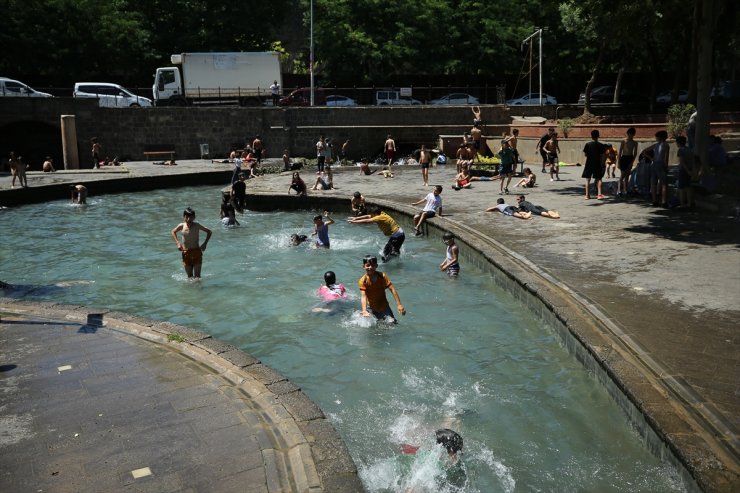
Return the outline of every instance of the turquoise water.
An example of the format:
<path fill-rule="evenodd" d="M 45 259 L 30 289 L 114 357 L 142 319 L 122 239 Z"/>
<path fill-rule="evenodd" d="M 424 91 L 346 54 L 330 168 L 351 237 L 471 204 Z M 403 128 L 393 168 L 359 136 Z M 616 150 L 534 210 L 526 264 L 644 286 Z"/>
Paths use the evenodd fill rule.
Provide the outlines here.
<path fill-rule="evenodd" d="M 106 307 L 202 329 L 249 352 L 291 379 L 322 407 L 345 440 L 369 492 L 435 491 L 494 492 L 531 491 L 684 491 L 678 472 L 652 455 L 605 390 L 562 345 L 554 330 L 530 314 L 482 271 L 463 263 L 460 279 L 448 279 L 437 267 L 445 255 L 442 242 L 408 236 L 402 257 L 380 268 L 392 279 L 408 312 L 394 327 L 361 318 L 357 281 L 363 273 L 361 257 L 380 251 L 386 240 L 375 226 L 348 225 L 340 213 L 330 228 L 331 251 L 287 246 L 291 233 L 311 234 L 313 212 L 248 213 L 238 217 L 243 226 L 226 230 L 218 221 L 220 191 L 213 187 L 194 187 L 165 191 L 92 197 L 82 208 L 60 201 L 0 210 L 0 236 L 5 240 L 0 256 L 0 280 L 25 287 L 11 295 L 34 299 Z M 203 279 L 188 282 L 170 233 L 187 205 L 197 210 L 197 220 L 215 231 L 204 256 Z M 466 481 L 461 487 L 445 483 L 443 466 L 434 459 L 433 433 L 439 426 L 458 430 L 466 440 L 463 458 Z M 331 269 L 350 291 L 350 300 L 337 303 L 331 313 L 313 313 L 324 272 Z M 433 452 L 416 458 L 398 453 L 402 443 L 420 445 Z"/>

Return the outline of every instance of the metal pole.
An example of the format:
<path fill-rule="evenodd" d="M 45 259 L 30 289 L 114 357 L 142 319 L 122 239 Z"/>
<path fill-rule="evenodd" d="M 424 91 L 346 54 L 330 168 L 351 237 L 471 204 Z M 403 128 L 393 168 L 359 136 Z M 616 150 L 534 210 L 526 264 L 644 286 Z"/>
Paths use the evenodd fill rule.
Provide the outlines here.
<path fill-rule="evenodd" d="M 314 94 L 314 50 L 313 27 L 313 0 L 311 0 L 310 3 L 310 106 L 314 106 L 315 101 Z"/>
<path fill-rule="evenodd" d="M 542 80 L 543 74 L 542 60 L 543 50 L 543 43 L 542 38 L 543 30 L 541 27 L 538 32 L 539 32 L 539 80 L 540 96 L 539 94 L 540 100 L 540 106 L 544 105 L 542 99 L 543 97 L 543 78 Z"/>
<path fill-rule="evenodd" d="M 532 62 L 533 50 L 532 41 L 530 38 L 529 43 L 529 68 L 528 72 L 529 74 L 528 79 L 529 83 L 528 94 L 528 98 L 531 98 L 532 90 L 532 75 L 531 71 L 532 67 Z"/>

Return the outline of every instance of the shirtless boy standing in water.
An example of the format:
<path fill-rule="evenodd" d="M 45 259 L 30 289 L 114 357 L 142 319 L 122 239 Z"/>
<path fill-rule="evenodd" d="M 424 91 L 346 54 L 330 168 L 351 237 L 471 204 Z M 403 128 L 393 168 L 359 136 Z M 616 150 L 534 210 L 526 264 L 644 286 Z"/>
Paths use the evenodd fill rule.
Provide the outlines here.
<path fill-rule="evenodd" d="M 202 253 L 206 248 L 208 242 L 212 234 L 211 230 L 195 221 L 195 211 L 189 207 L 184 210 L 183 214 L 184 222 L 177 225 L 171 232 L 171 234 L 177 245 L 178 250 L 182 251 L 182 261 L 188 278 L 200 278 L 202 262 Z M 199 231 L 203 230 L 208 235 L 202 245 L 199 242 Z M 182 242 L 179 241 L 177 233 L 182 231 Z"/>

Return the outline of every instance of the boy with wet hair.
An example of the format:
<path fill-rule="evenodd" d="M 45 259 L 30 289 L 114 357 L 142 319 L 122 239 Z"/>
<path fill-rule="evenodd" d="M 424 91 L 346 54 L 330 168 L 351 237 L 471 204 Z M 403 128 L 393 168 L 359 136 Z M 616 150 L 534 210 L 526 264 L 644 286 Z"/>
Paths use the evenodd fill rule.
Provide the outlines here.
<path fill-rule="evenodd" d="M 367 214 L 367 210 L 364 196 L 358 191 L 353 193 L 353 197 L 351 200 L 351 208 L 353 216 L 363 216 Z"/>
<path fill-rule="evenodd" d="M 176 243 L 177 247 L 182 253 L 182 261 L 188 278 L 200 278 L 202 262 L 202 253 L 206 248 L 212 234 L 211 230 L 195 221 L 195 211 L 189 207 L 184 210 L 183 215 L 184 221 L 171 230 L 171 234 Z M 199 231 L 204 231 L 207 236 L 203 244 L 199 243 Z M 182 232 L 182 243 L 178 238 L 177 233 Z"/>
<path fill-rule="evenodd" d="M 314 245 L 316 248 L 330 248 L 329 234 L 328 229 L 329 225 L 334 224 L 334 220 L 329 215 L 328 211 L 324 211 L 323 217 L 326 217 L 326 221 L 323 220 L 322 215 L 316 215 L 313 219 L 314 225 L 315 227 L 312 236 L 318 236 Z"/>
<path fill-rule="evenodd" d="M 358 282 L 361 295 L 361 314 L 366 317 L 369 317 L 371 313 L 379 320 L 384 320 L 394 323 L 398 323 L 388 303 L 385 293 L 386 288 L 390 290 L 397 304 L 398 311 L 403 315 L 407 313 L 401 302 L 399 294 L 385 273 L 377 271 L 378 264 L 376 256 L 368 255 L 363 258 L 363 266 L 365 273 Z"/>
<path fill-rule="evenodd" d="M 446 246 L 446 253 L 445 260 L 441 263 L 439 267 L 442 272 L 446 272 L 451 277 L 456 277 L 459 275 L 460 267 L 458 259 L 459 257 L 459 249 L 455 242 L 454 234 L 447 232 L 443 236 L 443 241 Z"/>

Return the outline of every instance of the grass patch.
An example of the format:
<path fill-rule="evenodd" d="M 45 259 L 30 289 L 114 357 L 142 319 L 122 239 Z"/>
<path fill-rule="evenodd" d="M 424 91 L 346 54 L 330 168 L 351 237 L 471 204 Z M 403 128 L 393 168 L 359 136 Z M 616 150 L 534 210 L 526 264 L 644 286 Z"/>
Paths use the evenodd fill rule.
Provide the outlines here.
<path fill-rule="evenodd" d="M 186 341 L 185 337 L 178 333 L 170 333 L 172 334 L 168 334 L 167 338 L 169 342 L 176 342 L 181 343 Z"/>

